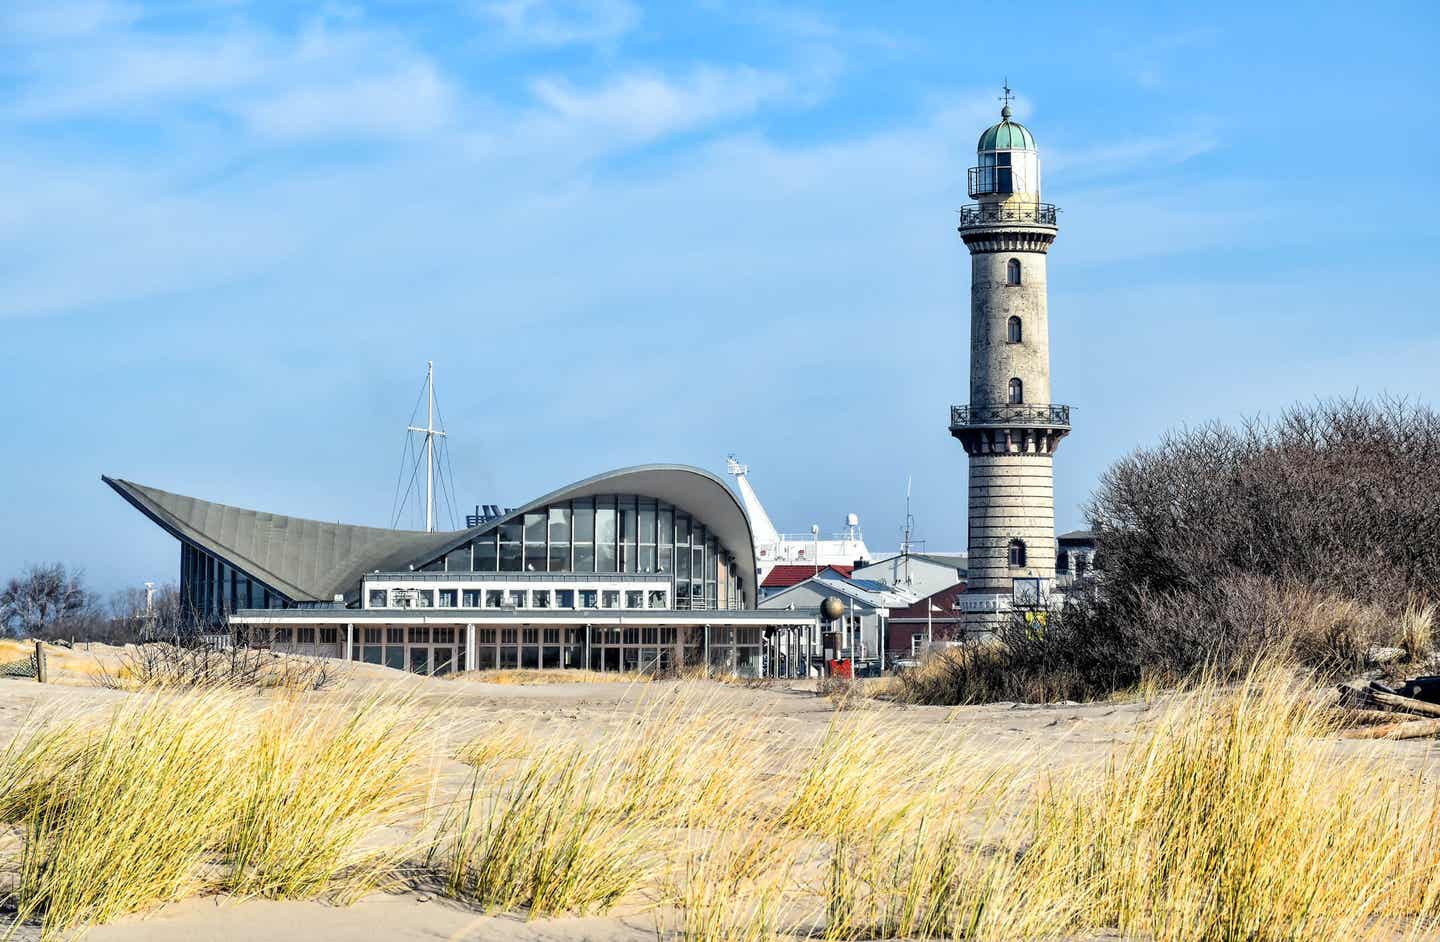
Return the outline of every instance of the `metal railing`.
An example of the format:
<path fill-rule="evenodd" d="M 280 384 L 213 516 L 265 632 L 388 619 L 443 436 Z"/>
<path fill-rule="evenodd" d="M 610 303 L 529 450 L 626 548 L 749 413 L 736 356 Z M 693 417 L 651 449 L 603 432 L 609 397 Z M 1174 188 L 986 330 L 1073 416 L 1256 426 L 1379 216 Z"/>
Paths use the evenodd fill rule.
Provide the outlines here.
<path fill-rule="evenodd" d="M 1054 204 L 1042 203 L 999 203 L 995 204 L 973 204 L 962 207 L 959 211 L 961 227 L 1007 224 L 1011 223 L 1018 224 L 1053 226 L 1057 225 L 1057 215 L 1059 211 Z"/>
<path fill-rule="evenodd" d="M 1070 428 L 1070 407 L 1066 405 L 1042 404 L 1002 404 L 977 406 L 961 405 L 951 405 L 950 423 L 951 429 L 959 429 L 989 426 L 1004 426 L 1005 425 Z"/>

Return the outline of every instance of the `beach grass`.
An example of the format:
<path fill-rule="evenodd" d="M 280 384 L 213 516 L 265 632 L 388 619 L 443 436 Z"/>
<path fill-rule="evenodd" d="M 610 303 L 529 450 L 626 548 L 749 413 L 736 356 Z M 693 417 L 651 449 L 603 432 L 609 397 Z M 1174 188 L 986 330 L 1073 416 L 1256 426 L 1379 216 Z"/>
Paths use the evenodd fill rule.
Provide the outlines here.
<path fill-rule="evenodd" d="M 439 719 L 408 700 L 282 693 L 129 694 L 104 717 L 33 722 L 0 756 L 0 821 L 21 834 L 12 902 L 18 915 L 51 936 L 199 892 L 343 900 L 401 879 L 484 910 L 528 917 L 651 910 L 660 937 L 725 942 L 780 938 L 1052 940 L 1110 931 L 1137 938 L 1210 942 L 1422 938 L 1440 914 L 1440 801 L 1432 780 L 1387 761 L 1389 744 L 1341 742 L 1324 699 L 1294 670 L 1267 665 L 1234 685 L 1200 679 L 1147 709 L 1147 720 L 1102 761 L 1077 762 L 1039 747 L 998 752 L 977 741 L 967 723 L 905 724 L 895 706 L 833 712 L 818 736 L 778 734 L 765 702 L 701 680 L 643 685 L 588 736 L 569 728 L 496 729 L 454 748 L 431 738 Z M 437 787 L 434 768 L 444 762 L 452 785 Z"/>

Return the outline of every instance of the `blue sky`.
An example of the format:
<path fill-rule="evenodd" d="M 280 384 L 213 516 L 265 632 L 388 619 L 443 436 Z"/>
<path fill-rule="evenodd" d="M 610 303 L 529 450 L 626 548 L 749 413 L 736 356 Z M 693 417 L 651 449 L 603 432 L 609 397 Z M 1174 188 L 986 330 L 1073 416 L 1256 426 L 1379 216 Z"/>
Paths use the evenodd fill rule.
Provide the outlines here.
<path fill-rule="evenodd" d="M 910 476 L 919 535 L 935 550 L 965 546 L 965 457 L 945 430 L 948 404 L 966 397 L 969 263 L 954 228 L 977 133 L 994 120 L 1003 78 L 1017 90 L 1016 115 L 1034 130 L 1063 227 L 1049 262 L 1054 397 L 1077 411 L 1056 465 L 1059 527 L 1080 526 L 1079 507 L 1107 463 L 1178 425 L 1245 416 L 1316 396 L 1389 393 L 1436 400 L 1440 338 L 1437 322 L 1437 24 L 1434 4 L 1204 4 L 642 4 L 628 0 L 497 0 L 305 4 L 210 0 L 9 0 L 0 6 L 0 448 L 0 575 L 51 558 L 82 566 L 100 589 L 177 576 L 176 545 L 99 483 L 102 472 L 229 503 L 346 522 L 388 524 L 404 427 L 429 358 L 435 360 L 460 502 L 515 503 L 602 469 L 663 459 L 723 470 L 726 452 L 738 452 L 780 527 L 838 529 L 846 511 L 858 512 L 872 548 L 896 544 Z"/>

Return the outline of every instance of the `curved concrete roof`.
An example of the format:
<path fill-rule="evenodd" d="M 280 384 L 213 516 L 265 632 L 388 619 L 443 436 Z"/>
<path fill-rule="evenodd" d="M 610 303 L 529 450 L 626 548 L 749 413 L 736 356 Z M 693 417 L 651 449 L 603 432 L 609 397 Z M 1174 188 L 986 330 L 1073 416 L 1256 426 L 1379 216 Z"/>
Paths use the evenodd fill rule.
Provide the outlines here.
<path fill-rule="evenodd" d="M 559 501 L 605 494 L 635 494 L 665 501 L 701 520 L 727 550 L 734 555 L 741 575 L 744 601 L 749 608 L 756 604 L 754 543 L 747 515 L 733 492 L 718 476 L 697 467 L 674 464 L 652 464 L 619 469 L 602 473 L 548 493 L 477 529 L 454 534 L 440 549 L 425 555 L 423 562 L 428 562 L 473 538 L 522 517 L 525 513 Z"/>
<path fill-rule="evenodd" d="M 353 600 L 363 575 L 374 570 L 394 572 L 421 567 L 462 544 L 530 511 L 558 501 L 604 494 L 635 494 L 663 500 L 699 519 L 737 559 L 746 607 L 755 607 L 754 549 L 749 521 L 734 494 L 719 476 L 685 465 L 654 464 L 614 470 L 562 487 L 482 526 L 462 531 L 427 533 L 331 523 L 267 513 L 210 502 L 107 476 L 101 479 L 154 522 L 173 535 L 227 561 L 296 601 L 332 601 L 337 594 Z"/>

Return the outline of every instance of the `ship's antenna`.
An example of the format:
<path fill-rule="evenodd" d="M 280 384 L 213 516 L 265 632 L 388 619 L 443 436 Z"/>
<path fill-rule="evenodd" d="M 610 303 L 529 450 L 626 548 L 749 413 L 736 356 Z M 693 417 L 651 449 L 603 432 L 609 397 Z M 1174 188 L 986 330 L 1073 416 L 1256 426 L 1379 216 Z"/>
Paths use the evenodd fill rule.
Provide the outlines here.
<path fill-rule="evenodd" d="M 903 530 L 904 536 L 902 543 L 902 553 L 904 568 L 904 580 L 907 585 L 911 582 L 910 576 L 909 559 L 911 552 L 911 539 L 914 527 L 914 518 L 911 512 L 911 494 L 913 483 L 913 476 L 907 476 L 906 504 L 905 519 Z"/>

